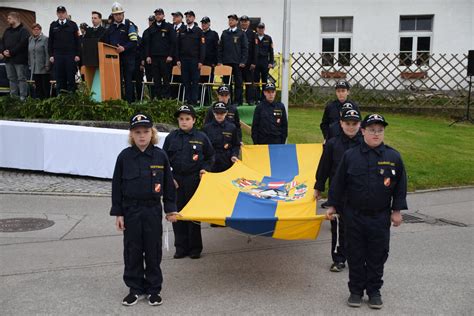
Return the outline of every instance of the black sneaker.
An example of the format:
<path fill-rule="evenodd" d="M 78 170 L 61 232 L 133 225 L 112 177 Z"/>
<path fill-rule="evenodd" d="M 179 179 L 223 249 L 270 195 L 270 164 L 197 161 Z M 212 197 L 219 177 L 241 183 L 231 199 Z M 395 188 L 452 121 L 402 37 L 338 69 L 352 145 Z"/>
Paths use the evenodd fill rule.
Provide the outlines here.
<path fill-rule="evenodd" d="M 162 304 L 163 302 L 163 301 L 160 294 L 152 294 L 148 296 L 148 304 L 152 306 L 157 306 Z"/>
<path fill-rule="evenodd" d="M 380 295 L 376 295 L 378 296 L 373 296 L 369 297 L 368 306 L 373 309 L 381 309 L 383 305 L 383 303 Z"/>
<path fill-rule="evenodd" d="M 179 259 L 184 258 L 188 255 L 182 253 L 178 253 L 176 252 L 173 257 L 175 259 Z"/>
<path fill-rule="evenodd" d="M 350 307 L 360 307 L 362 302 L 362 297 L 361 295 L 353 294 L 351 293 L 350 297 L 348 298 L 347 303 Z"/>
<path fill-rule="evenodd" d="M 335 262 L 331 265 L 330 270 L 332 272 L 340 272 L 345 268 L 345 264 L 342 262 Z"/>
<path fill-rule="evenodd" d="M 197 254 L 191 254 L 190 257 L 192 259 L 199 259 L 201 256 L 199 253 Z"/>
<path fill-rule="evenodd" d="M 123 305 L 128 306 L 132 306 L 136 304 L 141 297 L 141 296 L 136 294 L 130 293 L 123 299 L 122 304 Z"/>

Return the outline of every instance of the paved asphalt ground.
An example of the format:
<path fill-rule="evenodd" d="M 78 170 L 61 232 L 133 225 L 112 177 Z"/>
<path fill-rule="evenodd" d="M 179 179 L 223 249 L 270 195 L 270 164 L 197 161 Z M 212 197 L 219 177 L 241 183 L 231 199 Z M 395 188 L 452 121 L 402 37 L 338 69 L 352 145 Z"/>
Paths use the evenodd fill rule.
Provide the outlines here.
<path fill-rule="evenodd" d="M 120 303 L 127 290 L 122 281 L 122 237 L 114 228 L 114 219 L 108 215 L 110 204 L 110 181 L 7 170 L 0 170 L 0 219 L 19 217 L 45 218 L 54 221 L 54 225 L 46 229 L 28 232 L 0 232 L 0 315 L 22 315 L 43 314 L 66 315 L 144 314 L 189 315 L 253 314 L 284 315 L 366 315 L 474 315 L 474 188 L 415 193 L 409 195 L 409 214 L 422 219 L 420 223 L 404 223 L 400 228 L 392 228 L 390 256 L 386 265 L 383 290 L 384 306 L 380 311 L 371 311 L 365 303 L 358 309 L 347 307 L 347 270 L 340 273 L 330 273 L 330 234 L 329 223 L 325 222 L 316 241 L 283 241 L 262 237 L 250 238 L 227 228 L 212 228 L 203 223 L 204 253 L 200 260 L 172 259 L 173 247 L 168 251 L 164 249 L 162 267 L 164 275 L 163 306 L 151 307 L 144 300 L 132 307 L 123 307 Z M 172 246 L 173 235 L 170 229 L 169 238 Z"/>

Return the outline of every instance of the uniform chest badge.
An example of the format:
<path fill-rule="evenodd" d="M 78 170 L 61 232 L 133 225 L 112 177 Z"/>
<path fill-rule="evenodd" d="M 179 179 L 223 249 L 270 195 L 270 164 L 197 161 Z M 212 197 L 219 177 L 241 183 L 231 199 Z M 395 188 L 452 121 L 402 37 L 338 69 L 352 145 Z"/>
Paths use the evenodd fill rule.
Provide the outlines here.
<path fill-rule="evenodd" d="M 224 149 L 228 149 L 229 148 L 229 144 L 227 142 L 224 146 Z"/>
<path fill-rule="evenodd" d="M 199 159 L 199 155 L 197 154 L 193 154 L 192 158 L 194 160 L 192 161 L 197 161 Z"/>
<path fill-rule="evenodd" d="M 380 175 L 384 175 L 384 169 L 380 169 L 379 171 Z"/>
<path fill-rule="evenodd" d="M 279 117 L 276 121 L 279 125 L 280 122 L 280 119 Z"/>
<path fill-rule="evenodd" d="M 384 185 L 387 187 L 389 187 L 391 183 L 391 179 L 389 177 L 385 177 L 387 178 L 384 178 Z"/>
<path fill-rule="evenodd" d="M 157 193 L 159 193 L 161 190 L 161 185 L 160 183 L 156 183 L 154 187 L 154 191 Z"/>

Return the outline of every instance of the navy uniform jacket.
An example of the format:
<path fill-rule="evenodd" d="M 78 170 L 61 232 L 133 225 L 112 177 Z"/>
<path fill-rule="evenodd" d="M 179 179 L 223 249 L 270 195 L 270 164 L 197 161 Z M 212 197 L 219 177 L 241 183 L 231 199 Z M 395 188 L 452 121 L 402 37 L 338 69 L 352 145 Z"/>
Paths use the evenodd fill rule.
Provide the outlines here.
<path fill-rule="evenodd" d="M 114 171 L 112 183 L 112 207 L 110 213 L 111 216 L 126 216 L 128 206 L 135 205 L 136 201 L 148 202 L 161 209 L 161 198 L 163 198 L 164 209 L 165 213 L 176 212 L 176 192 L 170 167 L 170 163 L 167 156 L 163 150 L 150 144 L 143 153 L 136 146 L 132 146 L 125 149 L 118 155 Z"/>
<path fill-rule="evenodd" d="M 402 210 L 407 209 L 407 203 L 406 199 L 407 189 L 407 182 L 405 169 L 400 154 L 392 148 L 384 144 L 372 149 L 364 141 L 358 146 L 350 149 L 345 152 L 331 183 L 328 200 L 328 206 L 344 205 L 363 212 L 369 212 L 374 213 L 393 210 Z"/>
<path fill-rule="evenodd" d="M 135 25 L 129 19 L 125 19 L 121 24 L 112 23 L 106 30 L 100 41 L 108 44 L 116 46 L 119 44 L 126 49 L 119 55 L 126 56 L 130 55 L 134 56 L 136 49 L 138 38 L 137 29 Z"/>
<path fill-rule="evenodd" d="M 254 66 L 257 62 L 257 48 L 256 50 L 257 42 L 257 37 L 255 31 L 248 28 L 245 32 L 248 42 L 248 58 L 246 64 L 249 65 L 254 64 Z"/>
<path fill-rule="evenodd" d="M 353 109 L 359 110 L 358 106 L 354 101 L 347 100 L 342 103 L 338 100 L 334 100 L 326 105 L 320 126 L 320 128 L 323 134 L 324 139 L 328 139 L 329 132 L 329 128 L 331 124 L 340 120 L 340 113 L 344 104 L 349 102 L 353 104 Z"/>
<path fill-rule="evenodd" d="M 182 26 L 177 33 L 176 50 L 176 55 L 177 61 L 188 58 L 197 59 L 199 63 L 204 63 L 205 53 L 206 53 L 205 38 L 203 33 L 201 29 L 195 23 L 189 31 L 187 25 Z"/>
<path fill-rule="evenodd" d="M 285 144 L 288 133 L 288 124 L 286 112 L 284 105 L 280 102 L 269 103 L 266 99 L 259 103 L 255 109 L 252 123 L 251 134 L 254 144 Z"/>
<path fill-rule="evenodd" d="M 88 27 L 86 30 L 86 35 L 85 33 L 84 38 L 96 38 L 98 39 L 102 37 L 105 31 L 105 29 L 103 26 L 99 26 L 96 28 L 92 27 Z"/>
<path fill-rule="evenodd" d="M 240 149 L 240 139 L 237 133 L 237 130 L 235 125 L 226 120 L 219 124 L 216 120 L 214 120 L 204 126 L 203 131 L 209 138 L 216 153 L 215 158 L 215 162 L 212 171 L 219 172 L 226 170 L 232 166 L 231 156 L 238 157 Z"/>
<path fill-rule="evenodd" d="M 228 111 L 226 116 L 226 120 L 234 124 L 237 130 L 237 134 L 240 140 L 242 139 L 242 133 L 240 119 L 238 110 L 236 105 L 230 103 L 226 105 Z M 204 124 L 210 123 L 211 122 L 215 120 L 215 118 L 213 112 L 213 108 L 214 107 L 210 106 L 207 111 L 204 120 Z"/>
<path fill-rule="evenodd" d="M 274 51 L 272 38 L 268 35 L 264 33 L 262 40 L 259 39 L 258 34 L 255 35 L 257 46 L 257 64 L 261 64 L 265 66 L 268 66 L 268 64 L 274 64 Z"/>
<path fill-rule="evenodd" d="M 246 34 L 239 29 L 236 29 L 236 31 L 232 31 L 229 29 L 223 31 L 219 42 L 218 57 L 218 63 L 225 64 L 246 64 L 249 56 L 248 53 L 248 42 Z"/>
<path fill-rule="evenodd" d="M 194 128 L 189 132 L 185 132 L 180 129 L 174 130 L 166 137 L 163 148 L 168 155 L 172 168 L 173 174 L 180 175 L 188 175 L 197 173 L 201 170 L 211 171 L 212 166 L 214 162 L 214 150 L 208 137 L 204 133 Z"/>
<path fill-rule="evenodd" d="M 53 57 L 57 55 L 67 55 L 80 56 L 80 44 L 79 31 L 78 27 L 76 23 L 70 20 L 66 20 L 65 25 L 60 25 L 59 21 L 53 21 L 50 25 L 48 41 L 48 45 L 49 55 Z"/>
<path fill-rule="evenodd" d="M 214 66 L 218 63 L 217 57 L 219 40 L 219 36 L 217 32 L 214 31 L 209 29 L 208 31 L 203 32 L 203 33 L 205 37 L 205 56 L 204 63 L 205 65 Z"/>
<path fill-rule="evenodd" d="M 174 58 L 175 54 L 176 32 L 174 30 L 173 25 L 163 20 L 159 27 L 155 21 L 143 34 L 143 40 L 144 54 L 145 58 L 155 56 L 166 57 L 170 56 Z"/>
<path fill-rule="evenodd" d="M 318 190 L 322 192 L 325 191 L 325 184 L 328 178 L 329 178 L 330 183 L 342 158 L 345 151 L 356 146 L 360 145 L 363 140 L 360 132 L 355 136 L 352 139 L 342 132 L 339 136 L 332 138 L 326 142 L 323 148 L 323 152 L 319 162 L 316 174 L 316 181 L 314 189 Z"/>

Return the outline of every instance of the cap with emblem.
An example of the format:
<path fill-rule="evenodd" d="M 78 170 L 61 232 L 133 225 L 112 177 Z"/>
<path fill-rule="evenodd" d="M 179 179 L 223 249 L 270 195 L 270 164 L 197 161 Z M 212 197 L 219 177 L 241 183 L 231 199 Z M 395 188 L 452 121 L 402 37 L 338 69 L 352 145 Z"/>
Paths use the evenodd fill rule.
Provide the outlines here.
<path fill-rule="evenodd" d="M 202 18 L 201 21 L 203 23 L 210 23 L 210 18 L 206 16 Z"/>
<path fill-rule="evenodd" d="M 153 122 L 151 117 L 144 113 L 140 112 L 139 112 L 132 116 L 130 120 L 130 125 L 129 129 L 131 130 L 137 127 L 141 126 L 149 128 L 153 127 Z"/>
<path fill-rule="evenodd" d="M 112 6 L 112 14 L 117 14 L 124 13 L 124 12 L 123 8 L 121 4 L 117 2 L 114 2 Z"/>
<path fill-rule="evenodd" d="M 216 113 L 227 113 L 228 111 L 227 107 L 226 107 L 225 103 L 221 102 L 217 102 L 213 104 L 213 112 Z"/>
<path fill-rule="evenodd" d="M 156 14 L 160 13 L 158 14 L 164 14 L 164 10 L 162 8 L 158 8 L 156 9 L 155 9 L 154 13 Z"/>
<path fill-rule="evenodd" d="M 230 14 L 232 15 L 228 15 L 228 19 L 230 19 L 239 20 L 238 16 L 235 14 Z"/>
<path fill-rule="evenodd" d="M 230 94 L 230 90 L 228 86 L 224 85 L 223 85 L 218 88 L 217 93 L 220 95 Z"/>
<path fill-rule="evenodd" d="M 271 82 L 268 82 L 263 88 L 264 91 L 276 90 L 275 84 Z"/>
<path fill-rule="evenodd" d="M 347 108 L 342 111 L 341 118 L 342 121 L 356 121 L 360 122 L 361 120 L 361 115 L 359 111 L 355 109 L 349 108 Z"/>
<path fill-rule="evenodd" d="M 345 89 L 349 90 L 350 89 L 350 85 L 347 81 L 341 80 L 342 81 L 338 81 L 335 86 L 335 89 Z"/>
<path fill-rule="evenodd" d="M 257 28 L 265 28 L 265 24 L 262 22 L 260 22 L 257 26 Z"/>
<path fill-rule="evenodd" d="M 350 102 L 346 102 L 342 105 L 341 110 L 342 111 L 346 109 L 351 109 L 355 108 L 354 104 Z"/>
<path fill-rule="evenodd" d="M 248 16 L 246 15 L 242 15 L 240 18 L 241 21 L 249 21 L 250 20 Z"/>
<path fill-rule="evenodd" d="M 150 15 L 148 18 L 148 21 L 152 22 L 155 21 L 155 16 L 154 15 Z"/>
<path fill-rule="evenodd" d="M 183 18 L 183 14 L 179 11 L 175 12 L 174 13 L 173 11 L 172 16 L 181 16 L 179 17 Z"/>
<path fill-rule="evenodd" d="M 179 107 L 175 113 L 175 117 L 177 118 L 182 113 L 188 114 L 194 117 L 194 118 L 196 117 L 196 113 L 194 109 L 191 105 L 183 105 Z"/>
<path fill-rule="evenodd" d="M 58 6 L 56 12 L 66 12 L 66 8 L 63 6 Z"/>
<path fill-rule="evenodd" d="M 383 116 L 379 114 L 369 114 L 371 115 L 367 115 L 362 122 L 361 127 L 364 128 L 370 125 L 375 124 L 382 124 L 383 126 L 387 126 L 388 124 Z"/>
<path fill-rule="evenodd" d="M 191 10 L 188 11 L 183 14 L 186 16 L 191 16 L 195 17 L 195 13 Z"/>

